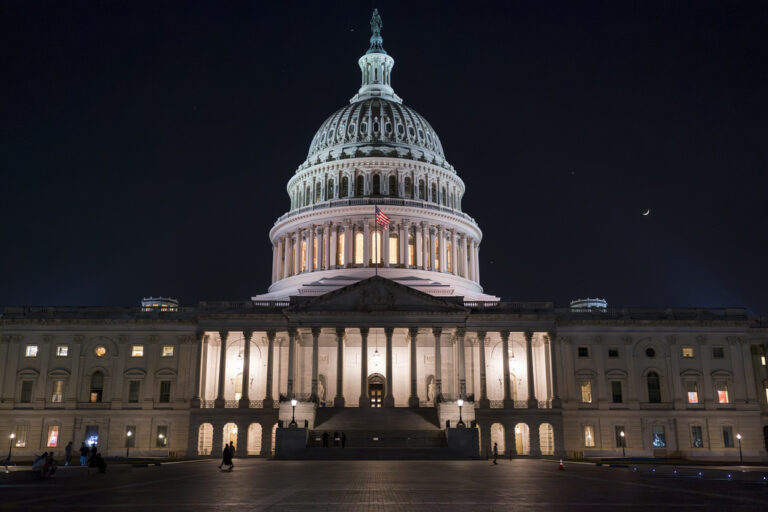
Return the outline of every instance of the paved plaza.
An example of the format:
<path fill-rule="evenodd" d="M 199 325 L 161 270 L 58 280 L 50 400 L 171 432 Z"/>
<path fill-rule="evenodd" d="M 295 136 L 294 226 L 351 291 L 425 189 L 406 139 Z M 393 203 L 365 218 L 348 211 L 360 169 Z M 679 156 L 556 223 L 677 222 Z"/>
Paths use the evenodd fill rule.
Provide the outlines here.
<path fill-rule="evenodd" d="M 676 476 L 669 467 L 659 467 L 655 473 L 648 467 L 613 468 L 582 464 L 568 464 L 566 471 L 558 471 L 556 462 L 541 460 L 504 460 L 496 466 L 484 461 L 277 461 L 251 459 L 235 461 L 234 472 L 220 472 L 213 461 L 172 464 L 155 467 L 117 470 L 113 465 L 106 474 L 84 474 L 80 469 L 77 476 L 58 475 L 52 479 L 0 486 L 0 510 L 130 510 L 155 511 L 206 510 L 502 510 L 637 510 L 641 509 L 742 510 L 766 510 L 768 506 L 768 485 L 761 483 L 763 473 L 732 473 L 731 478 L 706 469 L 701 478 L 694 469 L 679 469 Z"/>

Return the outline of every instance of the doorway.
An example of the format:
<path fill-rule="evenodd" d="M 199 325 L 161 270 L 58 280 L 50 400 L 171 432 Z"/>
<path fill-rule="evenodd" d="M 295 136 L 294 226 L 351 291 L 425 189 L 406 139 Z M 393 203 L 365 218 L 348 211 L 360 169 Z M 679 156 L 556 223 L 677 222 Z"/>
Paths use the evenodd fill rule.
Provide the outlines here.
<path fill-rule="evenodd" d="M 383 404 L 383 400 L 385 387 L 385 378 L 379 374 L 374 374 L 369 377 L 368 382 L 368 393 L 370 400 L 370 407 L 375 408 L 381 408 Z"/>

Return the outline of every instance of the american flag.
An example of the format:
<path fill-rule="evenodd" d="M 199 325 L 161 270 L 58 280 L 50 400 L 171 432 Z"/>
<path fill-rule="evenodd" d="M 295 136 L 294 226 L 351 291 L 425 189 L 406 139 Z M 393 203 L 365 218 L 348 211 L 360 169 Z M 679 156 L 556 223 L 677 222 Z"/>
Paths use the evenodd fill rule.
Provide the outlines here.
<path fill-rule="evenodd" d="M 376 223 L 383 228 L 386 229 L 390 223 L 391 219 L 385 214 L 376 206 L 375 209 L 375 213 Z"/>

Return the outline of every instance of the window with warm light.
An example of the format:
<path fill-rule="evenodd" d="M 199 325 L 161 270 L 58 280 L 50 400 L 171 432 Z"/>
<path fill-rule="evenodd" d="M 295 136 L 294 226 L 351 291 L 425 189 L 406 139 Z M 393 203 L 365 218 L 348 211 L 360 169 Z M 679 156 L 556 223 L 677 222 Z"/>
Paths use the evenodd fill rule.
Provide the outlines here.
<path fill-rule="evenodd" d="M 592 382 L 588 380 L 583 380 L 580 382 L 581 396 L 581 403 L 592 403 Z"/>
<path fill-rule="evenodd" d="M 448 272 L 452 272 L 452 247 L 451 242 L 446 242 L 446 271 Z"/>
<path fill-rule="evenodd" d="M 681 350 L 681 354 L 683 358 L 693 358 L 695 354 L 694 347 L 687 346 L 683 346 Z"/>
<path fill-rule="evenodd" d="M 319 241 L 317 237 L 313 237 L 312 242 L 312 270 L 318 270 L 319 258 L 318 243 Z"/>
<path fill-rule="evenodd" d="M 99 358 L 105 356 L 107 352 L 105 347 L 103 346 L 98 346 L 94 348 L 94 355 Z"/>
<path fill-rule="evenodd" d="M 144 346 L 142 345 L 132 345 L 131 357 L 143 357 L 144 355 Z"/>
<path fill-rule="evenodd" d="M 56 349 L 56 356 L 59 357 L 67 357 L 68 355 L 68 345 L 58 345 Z"/>
<path fill-rule="evenodd" d="M 63 403 L 64 380 L 54 380 L 52 385 L 52 389 L 51 402 L 54 403 Z"/>
<path fill-rule="evenodd" d="M 371 259 L 373 264 L 377 264 L 381 263 L 381 253 L 382 249 L 381 244 L 381 233 L 377 230 L 372 234 L 371 239 Z"/>
<path fill-rule="evenodd" d="M 762 366 L 766 366 L 766 358 L 765 356 L 761 356 L 761 364 Z"/>
<path fill-rule="evenodd" d="M 595 447 L 595 439 L 594 426 L 590 425 L 584 425 L 584 446 L 588 448 Z"/>
<path fill-rule="evenodd" d="M 307 270 L 306 265 L 306 257 L 307 245 L 306 241 L 302 241 L 301 243 L 300 264 L 300 271 L 303 272 Z"/>
<path fill-rule="evenodd" d="M 104 375 L 101 371 L 97 371 L 92 374 L 91 378 L 89 400 L 92 403 L 100 403 L 102 400 L 104 381 Z"/>
<path fill-rule="evenodd" d="M 25 356 L 31 358 L 37 357 L 38 353 L 38 346 L 36 345 L 27 345 L 26 348 L 25 352 Z"/>
<path fill-rule="evenodd" d="M 344 260 L 345 244 L 345 235 L 343 232 L 339 232 L 337 238 L 337 249 L 336 254 L 337 258 L 336 265 L 339 266 L 343 265 Z"/>
<path fill-rule="evenodd" d="M 415 237 L 409 233 L 408 238 L 408 265 L 412 266 L 416 265 Z"/>
<path fill-rule="evenodd" d="M 162 348 L 161 356 L 164 357 L 173 357 L 174 355 L 174 346 L 172 345 L 164 345 Z"/>
<path fill-rule="evenodd" d="M 439 237 L 435 237 L 434 240 L 434 253 L 435 267 L 434 271 L 440 269 L 440 241 Z"/>
<path fill-rule="evenodd" d="M 48 427 L 47 442 L 46 447 L 58 447 L 59 431 L 59 425 L 52 425 Z"/>
<path fill-rule="evenodd" d="M 157 427 L 156 446 L 159 447 L 167 447 L 168 443 L 168 426 L 162 425 Z"/>
<path fill-rule="evenodd" d="M 364 234 L 361 232 L 356 232 L 354 239 L 354 264 L 363 264 L 364 260 Z"/>
<path fill-rule="evenodd" d="M 727 382 L 721 380 L 715 382 L 715 390 L 718 403 L 725 404 L 729 403 L 729 399 L 728 386 Z"/>
<path fill-rule="evenodd" d="M 698 385 L 696 381 L 686 381 L 686 390 L 687 402 L 690 404 L 699 404 L 698 391 Z"/>

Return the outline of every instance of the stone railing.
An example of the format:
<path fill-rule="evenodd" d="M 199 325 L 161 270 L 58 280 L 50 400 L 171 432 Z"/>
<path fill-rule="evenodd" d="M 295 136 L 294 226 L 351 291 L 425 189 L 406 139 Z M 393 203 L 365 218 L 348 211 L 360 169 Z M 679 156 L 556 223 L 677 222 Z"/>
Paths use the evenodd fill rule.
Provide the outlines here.
<path fill-rule="evenodd" d="M 727 320 L 740 321 L 748 320 L 749 316 L 746 308 L 641 308 L 633 307 L 623 308 L 619 307 L 613 308 L 609 307 L 604 309 L 594 308 L 590 309 L 582 308 L 578 309 L 564 308 L 558 308 L 556 312 L 558 316 L 574 319 L 597 320 L 612 320 L 616 319 L 637 320 L 710 320 L 723 321 Z"/>

